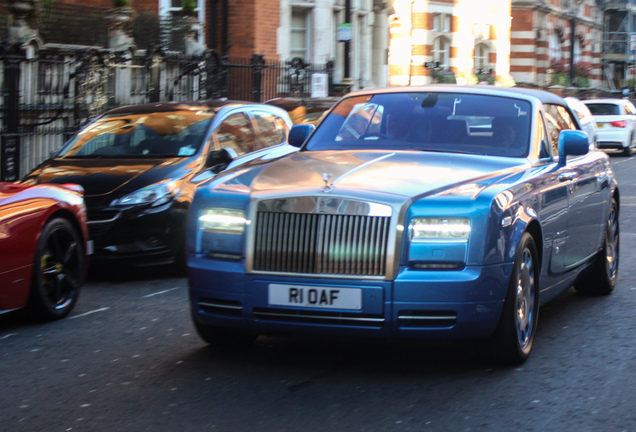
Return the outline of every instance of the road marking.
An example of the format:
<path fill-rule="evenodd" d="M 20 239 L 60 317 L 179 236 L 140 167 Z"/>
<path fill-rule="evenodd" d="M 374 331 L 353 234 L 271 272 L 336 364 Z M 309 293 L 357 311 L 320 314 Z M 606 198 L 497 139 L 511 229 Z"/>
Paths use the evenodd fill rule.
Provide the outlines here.
<path fill-rule="evenodd" d="M 158 292 L 143 296 L 143 298 L 147 298 L 162 294 L 175 290 L 179 289 L 179 287 L 175 287 L 170 289 Z"/>
<path fill-rule="evenodd" d="M 73 319 L 82 317 L 96 313 L 108 310 L 111 309 L 108 307 L 104 307 L 102 308 L 87 312 L 82 314 L 69 317 L 68 319 Z"/>
<path fill-rule="evenodd" d="M 0 337 L 0 340 L 9 338 L 9 337 L 17 335 L 15 333 L 11 333 L 9 334 L 8 334 L 4 336 Z"/>

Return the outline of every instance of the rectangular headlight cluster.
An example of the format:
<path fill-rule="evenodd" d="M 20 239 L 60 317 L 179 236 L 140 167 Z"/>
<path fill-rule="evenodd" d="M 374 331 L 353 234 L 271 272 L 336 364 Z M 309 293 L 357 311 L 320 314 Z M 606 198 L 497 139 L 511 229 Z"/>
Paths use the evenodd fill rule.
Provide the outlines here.
<path fill-rule="evenodd" d="M 221 234 L 237 235 L 241 235 L 244 233 L 246 222 L 245 213 L 241 210 L 218 208 L 209 208 L 203 210 L 199 217 L 199 228 L 206 232 Z"/>
<path fill-rule="evenodd" d="M 411 241 L 460 241 L 464 242 L 468 240 L 471 230 L 470 219 L 462 217 L 420 217 L 411 219 L 410 230 L 410 235 Z"/>

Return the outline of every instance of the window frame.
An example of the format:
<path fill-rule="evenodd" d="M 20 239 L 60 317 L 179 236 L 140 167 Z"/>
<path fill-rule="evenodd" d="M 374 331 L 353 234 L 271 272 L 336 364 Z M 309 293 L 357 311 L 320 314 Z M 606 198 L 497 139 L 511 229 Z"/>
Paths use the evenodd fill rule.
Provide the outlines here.
<path fill-rule="evenodd" d="M 450 40 L 445 36 L 439 36 L 434 39 L 433 44 L 433 53 L 434 61 L 438 62 L 440 68 L 444 69 L 448 69 L 450 66 Z"/>

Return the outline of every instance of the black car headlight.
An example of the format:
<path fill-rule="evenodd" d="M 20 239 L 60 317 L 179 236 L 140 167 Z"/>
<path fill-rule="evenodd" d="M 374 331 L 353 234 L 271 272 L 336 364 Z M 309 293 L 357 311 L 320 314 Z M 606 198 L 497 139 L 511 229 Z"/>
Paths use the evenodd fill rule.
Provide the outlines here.
<path fill-rule="evenodd" d="M 125 206 L 144 205 L 159 206 L 169 202 L 180 193 L 181 185 L 181 179 L 167 179 L 143 188 L 119 198 L 115 200 L 110 204 L 113 206 Z"/>

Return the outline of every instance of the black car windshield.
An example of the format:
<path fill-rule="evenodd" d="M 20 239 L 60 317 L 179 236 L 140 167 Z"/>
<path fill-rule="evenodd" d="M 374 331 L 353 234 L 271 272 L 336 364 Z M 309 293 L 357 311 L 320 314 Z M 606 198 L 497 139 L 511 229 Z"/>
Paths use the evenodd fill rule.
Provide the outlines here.
<path fill-rule="evenodd" d="M 323 121 L 306 145 L 305 150 L 340 150 L 363 149 L 403 150 L 448 152 L 510 157 L 524 157 L 528 154 L 532 113 L 530 103 L 524 100 L 494 95 L 436 92 L 405 93 L 354 96 L 342 100 Z"/>
<path fill-rule="evenodd" d="M 187 157 L 196 154 L 203 141 L 209 126 L 215 113 L 206 109 L 192 109 L 188 107 L 182 110 L 147 113 L 137 113 L 105 115 L 89 125 L 78 133 L 74 138 L 63 147 L 57 157 L 86 158 L 160 158 Z"/>

